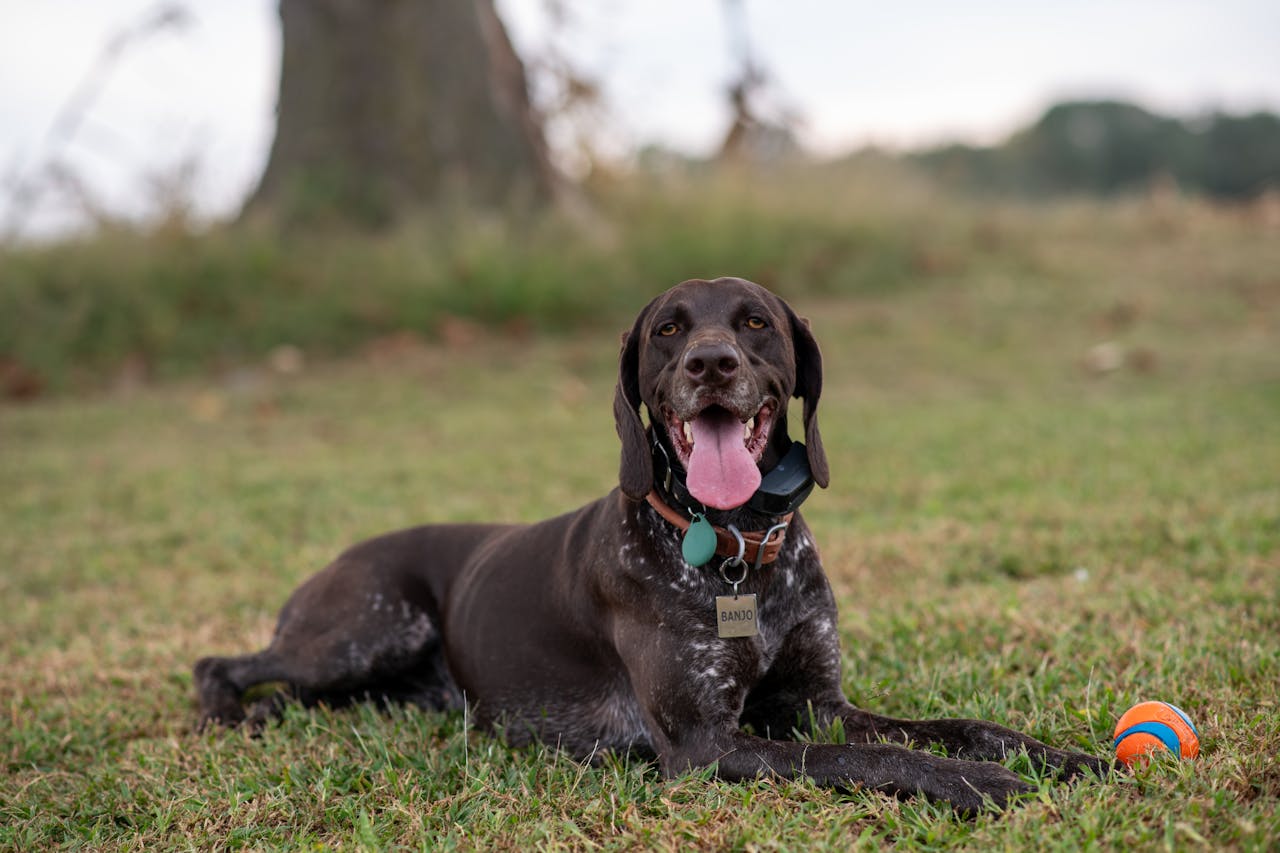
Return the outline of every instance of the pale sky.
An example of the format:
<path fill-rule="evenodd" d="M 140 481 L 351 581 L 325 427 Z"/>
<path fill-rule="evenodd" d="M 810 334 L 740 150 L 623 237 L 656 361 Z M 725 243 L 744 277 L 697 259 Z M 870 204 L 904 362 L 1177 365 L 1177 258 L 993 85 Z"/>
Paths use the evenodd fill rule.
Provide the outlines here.
<path fill-rule="evenodd" d="M 1280 111 L 1280 3 L 1275 0 L 1084 0 L 1048 2 L 1029 0 L 902 0 L 893 4 L 802 0 L 745 0 L 749 38 L 785 102 L 804 116 L 803 142 L 826 155 L 869 143 L 902 147 L 954 139 L 989 142 L 1034 119 L 1047 104 L 1066 98 L 1124 97 L 1158 110 L 1188 115 L 1211 109 Z M 271 139 L 279 59 L 279 37 L 275 0 L 185 0 L 191 23 L 137 42 L 100 82 L 95 104 L 69 140 L 51 133 L 57 117 L 97 63 L 110 36 L 144 19 L 157 0 L 0 0 L 0 234 L 11 219 L 13 182 L 38 173 L 51 158 L 63 161 L 109 209 L 142 216 L 155 207 L 154 179 L 172 179 L 184 160 L 196 164 L 189 186 L 202 213 L 215 216 L 235 210 L 262 170 Z M 613 144 L 619 151 L 656 140 L 692 153 L 708 153 L 723 134 L 727 120 L 723 94 L 732 66 L 722 0 L 564 0 L 575 15 L 573 26 L 559 36 L 578 62 L 606 85 Z M 498 0 L 499 9 L 520 52 L 532 53 L 549 39 L 545 0 Z M 28 212 L 28 229 L 40 233 L 75 225 L 75 206 L 47 197 Z"/>

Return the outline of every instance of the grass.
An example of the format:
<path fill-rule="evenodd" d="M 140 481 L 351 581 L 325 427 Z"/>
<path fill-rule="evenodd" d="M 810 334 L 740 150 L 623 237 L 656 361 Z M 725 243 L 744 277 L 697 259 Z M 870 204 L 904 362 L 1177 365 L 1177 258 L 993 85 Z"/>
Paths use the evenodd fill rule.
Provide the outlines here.
<path fill-rule="evenodd" d="M 984 238 L 961 231 L 972 220 L 930 203 L 929 193 L 908 176 L 888 177 L 868 168 L 844 176 L 832 167 L 820 172 L 745 181 L 729 176 L 638 188 L 639 181 L 612 186 L 594 196 L 592 212 L 576 219 L 554 216 L 520 224 L 458 215 L 424 219 L 384 234 L 272 233 L 232 226 L 197 236 L 173 227 L 146 233 L 118 231 L 55 247 L 0 246 L 0 383 L 7 363 L 54 393 L 100 388 L 121 376 L 171 380 L 256 362 L 283 344 L 326 357 L 350 355 L 378 337 L 409 334 L 430 340 L 449 339 L 457 318 L 518 333 L 557 333 L 620 324 L 653 293 L 654 283 L 732 272 L 788 291 L 788 295 L 884 292 L 941 276 L 974 255 L 989 255 Z"/>
<path fill-rule="evenodd" d="M 195 734 L 190 664 L 202 654 L 252 649 L 268 639 L 277 607 L 298 582 L 354 539 L 423 520 L 538 519 L 585 502 L 613 485 L 617 452 L 609 405 L 620 321 L 558 335 L 484 333 L 312 361 L 300 374 L 279 374 L 245 356 L 239 370 L 0 409 L 0 592 L 3 596 L 0 755 L 0 849 L 281 847 L 846 849 L 899 845 L 908 849 L 1273 849 L 1280 838 L 1280 388 L 1280 242 L 1266 222 L 1192 205 L 1175 210 L 1078 204 L 1042 210 L 939 208 L 912 286 L 876 288 L 837 270 L 808 284 L 775 281 L 814 322 L 828 367 L 821 416 L 834 482 L 805 505 L 841 608 L 846 689 L 855 702 L 887 714 L 990 717 L 1051 742 L 1106 754 L 1114 721 L 1129 704 L 1154 697 L 1180 704 L 1200 726 L 1203 754 L 1194 762 L 1163 761 L 1105 784 L 1055 785 L 1016 757 L 1010 765 L 1039 783 L 1039 793 L 1006 815 L 960 821 L 946 807 L 768 780 L 730 786 L 699 773 L 665 782 L 646 764 L 614 758 L 586 768 L 546 749 L 512 750 L 453 715 L 293 709 L 261 738 Z M 1122 367 L 1100 376 L 1085 369 L 1095 345 L 1109 340 L 1124 355 Z M 901 223 L 910 217 L 891 210 L 868 222 Z"/>

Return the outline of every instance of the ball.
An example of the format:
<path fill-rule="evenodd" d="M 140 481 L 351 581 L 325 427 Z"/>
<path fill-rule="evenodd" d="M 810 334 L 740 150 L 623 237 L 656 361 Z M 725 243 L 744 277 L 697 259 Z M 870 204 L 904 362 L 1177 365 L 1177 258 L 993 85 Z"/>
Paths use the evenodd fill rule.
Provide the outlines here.
<path fill-rule="evenodd" d="M 1165 750 L 1184 759 L 1195 758 L 1199 752 L 1199 741 L 1197 729 L 1185 712 L 1171 704 L 1159 701 L 1146 701 L 1133 706 L 1120 717 L 1115 730 L 1113 745 L 1118 759 L 1127 766 L 1133 766 L 1136 760 L 1146 761 L 1151 753 Z"/>

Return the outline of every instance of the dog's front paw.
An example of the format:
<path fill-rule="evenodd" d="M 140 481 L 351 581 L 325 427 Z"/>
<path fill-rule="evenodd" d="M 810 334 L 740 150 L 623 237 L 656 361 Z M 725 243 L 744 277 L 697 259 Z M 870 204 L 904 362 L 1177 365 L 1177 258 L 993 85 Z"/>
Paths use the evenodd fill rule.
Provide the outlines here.
<path fill-rule="evenodd" d="M 1076 779 L 1090 773 L 1099 779 L 1105 779 L 1112 771 L 1114 766 L 1112 762 L 1084 753 L 1053 749 L 1047 749 L 1044 762 L 1057 770 L 1057 775 L 1064 780 Z"/>
<path fill-rule="evenodd" d="M 921 791 L 928 799 L 950 803 L 962 815 L 971 816 L 988 809 L 1002 810 L 1008 808 L 1018 797 L 1033 792 L 1035 788 L 1021 779 L 1017 774 L 1000 764 L 957 760 L 945 760 L 945 764 L 933 776 L 929 784 L 921 786 Z"/>

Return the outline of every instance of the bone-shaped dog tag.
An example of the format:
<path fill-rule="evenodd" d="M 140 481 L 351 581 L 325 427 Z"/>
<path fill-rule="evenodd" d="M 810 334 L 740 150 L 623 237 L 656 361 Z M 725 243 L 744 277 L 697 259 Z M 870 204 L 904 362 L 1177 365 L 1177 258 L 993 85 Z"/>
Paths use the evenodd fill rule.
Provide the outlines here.
<path fill-rule="evenodd" d="M 732 596 L 716 596 L 716 617 L 718 636 L 722 638 L 749 637 L 758 635 L 757 610 L 757 597 L 755 593 Z"/>

